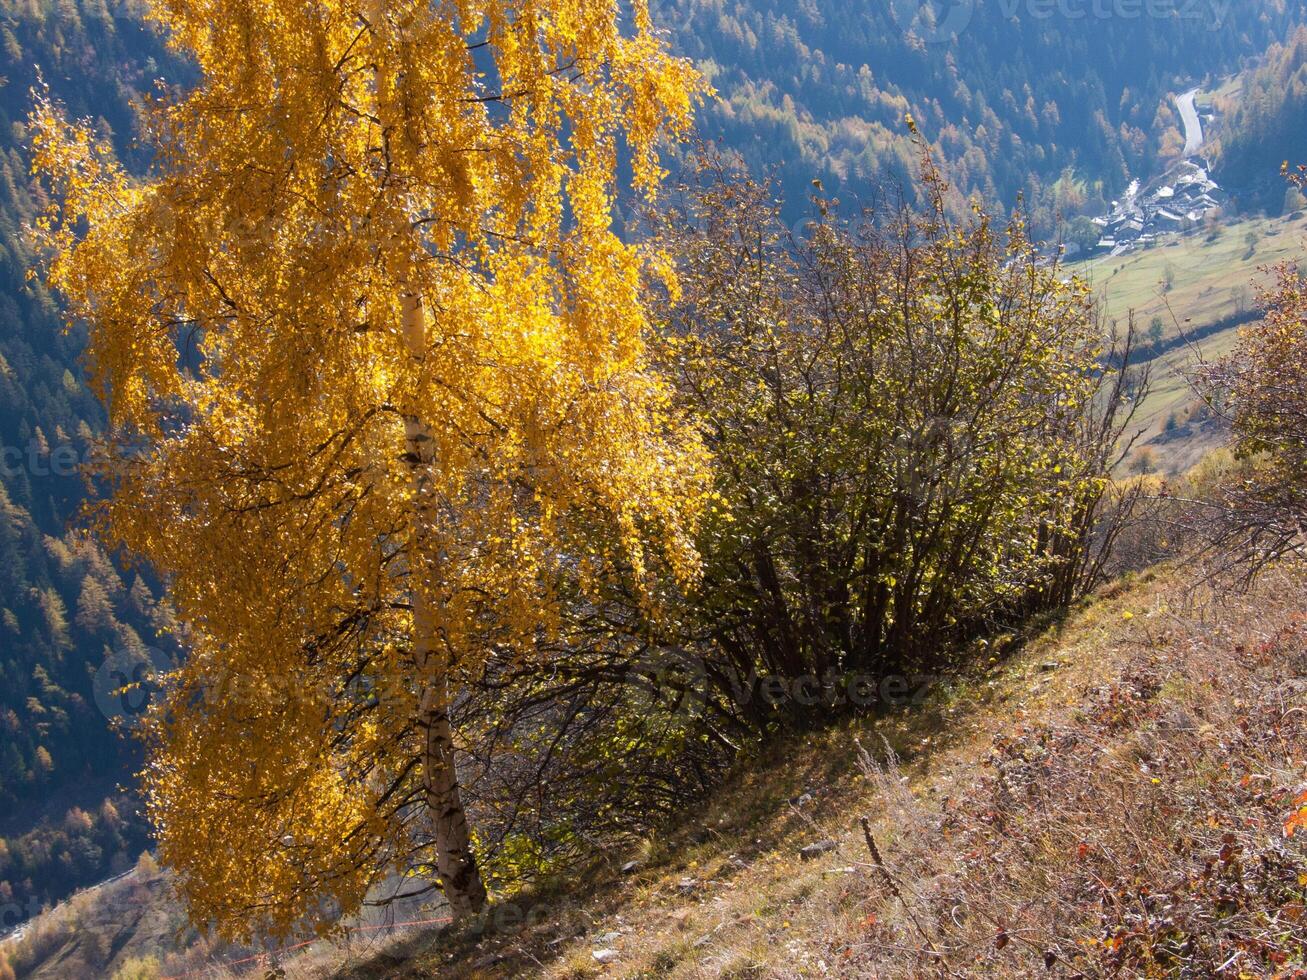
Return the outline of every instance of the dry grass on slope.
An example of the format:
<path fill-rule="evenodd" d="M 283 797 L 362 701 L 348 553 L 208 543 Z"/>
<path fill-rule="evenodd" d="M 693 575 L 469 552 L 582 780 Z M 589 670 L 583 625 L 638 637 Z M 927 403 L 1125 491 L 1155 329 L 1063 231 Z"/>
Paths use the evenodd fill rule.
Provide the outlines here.
<path fill-rule="evenodd" d="M 1290 976 L 1307 965 L 1307 835 L 1289 836 L 1287 825 L 1304 802 L 1307 747 L 1307 627 L 1300 602 L 1265 596 L 1206 623 L 1169 614 L 1141 624 L 1128 641 L 1138 649 L 1119 677 L 1092 687 L 1071 712 L 1017 725 L 994 739 L 981 776 L 941 806 L 925 806 L 882 769 L 875 779 L 893 812 L 893 873 L 907 883 L 898 902 L 884 899 L 894 889 L 882 870 L 880 886 L 849 890 L 861 921 L 844 914 L 817 954 L 846 975 L 942 975 L 1033 976 L 1045 971 L 1060 976 Z"/>
<path fill-rule="evenodd" d="M 1096 601 L 992 671 L 938 691 L 926 707 L 888 718 L 852 723 L 748 761 L 737 778 L 677 832 L 526 903 L 524 925 L 423 939 L 382 958 L 335 972 L 340 977 L 896 977 L 1307 976 L 1307 830 L 1285 833 L 1307 787 L 1307 592 L 1302 581 L 1280 572 L 1251 596 L 1219 601 L 1207 591 L 1187 592 L 1177 576 L 1147 577 Z M 798 848 L 828 837 L 838 846 L 813 861 L 800 860 Z M 642 858 L 639 872 L 623 876 L 614 867 L 631 856 Z M 870 854 L 859 818 L 866 813 L 879 860 Z"/>

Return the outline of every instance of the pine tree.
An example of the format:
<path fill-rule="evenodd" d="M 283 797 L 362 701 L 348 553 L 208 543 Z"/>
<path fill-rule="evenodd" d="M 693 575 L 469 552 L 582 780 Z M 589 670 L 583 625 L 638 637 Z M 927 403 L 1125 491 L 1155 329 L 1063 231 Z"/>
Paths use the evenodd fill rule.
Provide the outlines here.
<path fill-rule="evenodd" d="M 75 622 L 79 628 L 92 633 L 97 632 L 107 627 L 113 619 L 113 610 L 107 594 L 101 584 L 92 577 L 88 576 L 83 581 L 78 600 Z"/>

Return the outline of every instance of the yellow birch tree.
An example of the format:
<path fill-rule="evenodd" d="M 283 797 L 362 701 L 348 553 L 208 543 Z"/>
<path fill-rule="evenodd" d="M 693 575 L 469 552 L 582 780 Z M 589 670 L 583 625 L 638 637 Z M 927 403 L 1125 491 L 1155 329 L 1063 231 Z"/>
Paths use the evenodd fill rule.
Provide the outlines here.
<path fill-rule="evenodd" d="M 199 68 L 197 85 L 144 106 L 144 135 L 157 154 L 146 177 L 132 179 L 88 123 L 70 123 L 41 92 L 32 119 L 34 163 L 54 201 L 36 229 L 49 257 L 45 276 L 89 329 L 89 368 L 111 416 L 101 533 L 165 575 L 191 650 L 145 726 L 151 754 L 143 779 L 164 862 L 173 868 L 195 919 L 229 936 L 280 935 L 356 910 L 383 875 L 434 871 L 455 915 L 473 914 L 486 900 L 457 778 L 450 703 L 491 649 L 531 655 L 559 624 L 559 580 L 584 590 L 614 574 L 645 584 L 665 569 L 685 583 L 696 575 L 695 524 L 705 490 L 703 450 L 694 431 L 675 416 L 665 385 L 648 366 L 643 283 L 668 265 L 654 249 L 627 244 L 612 231 L 613 199 L 626 168 L 637 192 L 651 198 L 660 180 L 658 140 L 685 134 L 700 83 L 690 66 L 665 54 L 643 0 L 151 0 L 148 11 L 178 51 Z"/>

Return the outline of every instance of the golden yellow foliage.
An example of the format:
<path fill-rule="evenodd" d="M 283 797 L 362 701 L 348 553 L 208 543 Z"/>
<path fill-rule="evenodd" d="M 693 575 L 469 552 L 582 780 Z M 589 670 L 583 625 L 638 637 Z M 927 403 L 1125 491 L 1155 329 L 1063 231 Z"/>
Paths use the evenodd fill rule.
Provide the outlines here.
<path fill-rule="evenodd" d="M 146 179 L 131 179 L 87 124 L 71 124 L 44 98 L 33 113 L 34 166 L 55 192 L 37 231 L 50 257 L 47 278 L 89 328 L 92 378 L 108 405 L 113 435 L 103 533 L 165 575 L 192 651 L 151 720 L 146 789 L 164 863 L 174 868 L 194 916 L 232 936 L 284 932 L 355 909 L 382 873 L 437 870 L 458 913 L 481 902 L 466 826 L 440 824 L 450 807 L 462 822 L 448 721 L 449 701 L 492 646 L 529 654 L 556 623 L 555 583 L 564 572 L 590 581 L 623 568 L 638 582 L 665 562 L 683 581 L 695 575 L 694 525 L 704 492 L 702 448 L 647 365 L 643 278 L 666 258 L 624 242 L 611 229 L 620 147 L 627 146 L 636 190 L 651 198 L 660 179 L 657 142 L 686 133 L 700 83 L 690 66 L 665 54 L 641 0 L 628 9 L 589 0 L 321 0 L 311 5 L 252 0 L 153 0 L 149 12 L 178 51 L 200 67 L 198 85 L 145 107 L 146 136 L 158 155 Z"/>

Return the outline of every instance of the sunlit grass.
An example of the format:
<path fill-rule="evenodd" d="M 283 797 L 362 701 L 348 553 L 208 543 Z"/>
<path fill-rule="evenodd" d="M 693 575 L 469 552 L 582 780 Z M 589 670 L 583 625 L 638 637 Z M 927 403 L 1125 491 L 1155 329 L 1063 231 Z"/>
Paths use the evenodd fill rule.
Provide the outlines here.
<path fill-rule="evenodd" d="M 1207 334 L 1212 325 L 1256 310 L 1258 289 L 1272 283 L 1277 265 L 1307 256 L 1307 223 L 1302 212 L 1282 218 L 1252 218 L 1167 239 L 1133 254 L 1070 263 L 1068 270 L 1091 283 L 1107 318 L 1123 326 L 1132 315 L 1147 344 L 1153 322 L 1160 321 L 1162 345 L 1171 349 L 1152 361 L 1152 389 L 1137 414 L 1132 431 L 1142 430 L 1150 467 L 1173 473 L 1189 468 L 1220 439 L 1211 426 L 1184 426 L 1200 402 L 1187 379 L 1199 359 L 1214 359 L 1232 350 L 1239 330 L 1233 326 Z M 1127 465 L 1144 465 L 1145 461 L 1133 456 Z"/>

